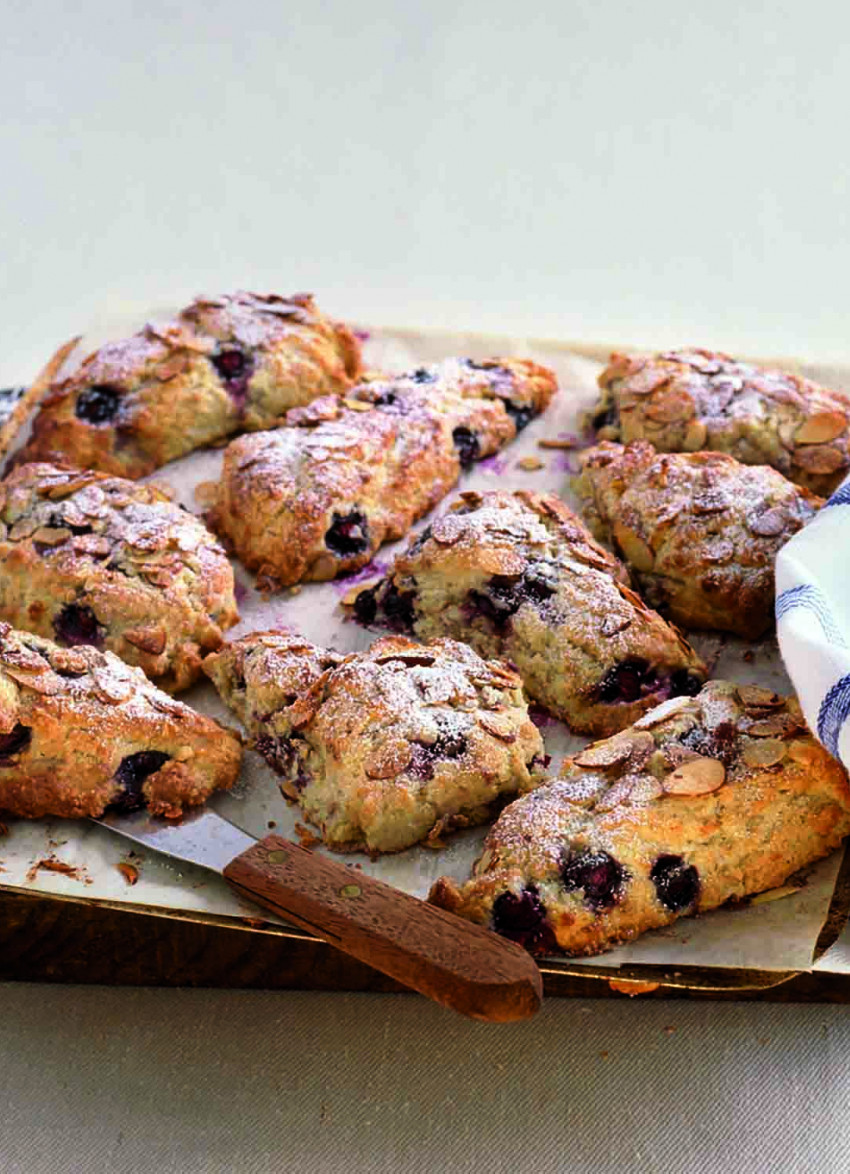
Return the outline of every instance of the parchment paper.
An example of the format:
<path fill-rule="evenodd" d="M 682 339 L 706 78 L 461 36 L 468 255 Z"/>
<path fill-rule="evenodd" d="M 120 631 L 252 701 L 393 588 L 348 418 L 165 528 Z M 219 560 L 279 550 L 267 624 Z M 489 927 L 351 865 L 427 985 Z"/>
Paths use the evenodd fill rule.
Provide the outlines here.
<path fill-rule="evenodd" d="M 0 840 L 0 883 L 2 887 L 232 919 L 263 918 L 263 913 L 234 895 L 221 879 L 197 867 L 179 867 L 95 825 L 83 822 L 6 820 L 7 832 Z M 529 356 L 556 369 L 562 390 L 550 409 L 501 454 L 477 465 L 457 489 L 527 488 L 557 492 L 574 505 L 568 482 L 576 466 L 575 452 L 539 448 L 539 438 L 579 438 L 581 413 L 593 400 L 599 363 L 558 345 L 505 337 L 389 331 L 363 333 L 367 364 L 399 372 L 453 354 L 481 359 L 501 355 Z M 838 852 L 797 879 L 798 891 L 781 899 L 686 919 L 594 960 L 606 965 L 645 964 L 766 969 L 805 969 L 811 967 L 814 947 L 830 904 L 841 856 Z M 366 632 L 348 618 L 340 600 L 356 584 L 385 570 L 399 545 L 383 547 L 370 567 L 350 578 L 326 584 L 309 584 L 264 599 L 254 588 L 252 576 L 235 563 L 241 622 L 229 635 L 282 624 L 298 627 L 310 640 L 347 652 L 366 647 L 379 634 Z M 341 858 L 351 865 L 423 898 L 439 874 L 467 877 L 487 828 L 449 836 L 440 850 L 417 847 L 373 862 L 360 853 Z M 271 830 L 297 839 L 301 813 L 282 798 L 274 774 L 258 756 L 247 751 L 241 779 L 232 793 L 214 798 L 213 807 L 244 830 L 259 837 Z M 696 636 L 693 643 L 714 667 L 713 675 L 790 691 L 774 639 L 752 647 L 730 637 Z M 157 472 L 150 480 L 168 483 L 185 506 L 197 513 L 203 511 L 194 488 L 218 476 L 222 451 L 212 449 L 192 455 Z M 555 771 L 565 754 L 574 752 L 587 741 L 572 736 L 561 723 L 541 718 L 541 729 Z M 82 352 L 138 327 L 139 323 L 117 313 L 87 334 Z M 236 724 L 208 683 L 181 695 L 182 700 L 226 722 Z M 71 876 L 36 866 L 46 860 L 59 861 L 76 870 Z M 545 467 L 532 472 L 517 465 L 524 456 L 537 456 Z M 139 878 L 132 886 L 117 865 L 131 862 Z M 821 962 L 833 954 L 841 970 L 850 951 L 835 948 Z M 453 494 L 434 513 L 444 511 Z"/>

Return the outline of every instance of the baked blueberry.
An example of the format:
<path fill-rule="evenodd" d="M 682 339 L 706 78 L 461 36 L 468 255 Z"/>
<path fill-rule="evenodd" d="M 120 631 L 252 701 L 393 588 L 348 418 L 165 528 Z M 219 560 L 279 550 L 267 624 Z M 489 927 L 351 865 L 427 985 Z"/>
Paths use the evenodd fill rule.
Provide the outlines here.
<path fill-rule="evenodd" d="M 252 356 L 240 348 L 232 345 L 228 345 L 221 348 L 212 357 L 212 362 L 222 379 L 228 392 L 237 402 L 244 401 L 247 395 L 248 383 L 254 369 L 254 362 Z"/>
<path fill-rule="evenodd" d="M 657 676 L 646 661 L 636 658 L 624 661 L 610 669 L 598 684 L 597 693 L 599 700 L 610 703 L 619 702 L 633 703 L 652 690 L 657 681 Z"/>
<path fill-rule="evenodd" d="M 18 722 L 9 733 L 0 736 L 0 763 L 6 765 L 12 759 L 28 747 L 31 741 L 31 729 Z"/>
<path fill-rule="evenodd" d="M 171 756 L 161 751 L 140 751 L 123 758 L 114 776 L 121 789 L 121 793 L 109 805 L 116 810 L 127 812 L 138 810 L 144 805 L 142 786 L 145 780 L 161 768 Z"/>
<path fill-rule="evenodd" d="M 508 891 L 501 893 L 493 903 L 492 916 L 493 929 L 502 936 L 517 943 L 533 953 L 544 953 L 555 947 L 554 934 L 547 921 L 545 908 L 535 887 L 529 885 L 518 894 Z"/>
<path fill-rule="evenodd" d="M 480 453 L 480 445 L 478 439 L 470 429 L 464 426 L 459 426 L 453 429 L 452 435 L 455 447 L 457 451 L 461 466 L 465 469 L 470 468 L 478 458 Z"/>
<path fill-rule="evenodd" d="M 340 557 L 356 555 L 364 551 L 369 546 L 368 525 L 366 517 L 361 511 L 355 510 L 346 514 L 334 513 L 332 523 L 325 536 L 325 543 L 329 550 Z"/>
<path fill-rule="evenodd" d="M 53 626 L 57 642 L 67 647 L 84 645 L 103 646 L 103 629 L 90 606 L 73 603 L 68 603 L 53 620 Z"/>
<path fill-rule="evenodd" d="M 617 902 L 624 883 L 628 878 L 622 866 L 608 852 L 580 849 L 568 852 L 561 867 L 561 881 L 567 891 L 583 890 L 585 903 L 595 911 L 613 907 Z"/>
<path fill-rule="evenodd" d="M 659 899 L 670 911 L 679 912 L 693 905 L 699 897 L 700 885 L 698 870 L 692 865 L 687 865 L 682 856 L 665 854 L 658 857 L 652 866 L 650 877 L 654 884 Z"/>
<path fill-rule="evenodd" d="M 77 397 L 75 408 L 75 413 L 78 418 L 90 424 L 102 424 L 111 421 L 117 413 L 121 396 L 119 391 L 107 385 L 96 385 L 83 390 Z"/>

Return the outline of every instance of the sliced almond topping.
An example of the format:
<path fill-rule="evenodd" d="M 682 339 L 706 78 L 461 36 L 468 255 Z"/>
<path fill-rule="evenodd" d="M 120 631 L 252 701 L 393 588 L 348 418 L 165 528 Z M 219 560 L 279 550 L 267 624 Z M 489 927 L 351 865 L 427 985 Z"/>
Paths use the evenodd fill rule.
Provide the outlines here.
<path fill-rule="evenodd" d="M 196 485 L 193 492 L 196 502 L 202 507 L 207 508 L 215 504 L 217 500 L 219 488 L 218 482 L 214 481 L 202 481 Z"/>
<path fill-rule="evenodd" d="M 110 666 L 96 666 L 92 672 L 94 681 L 95 691 L 100 698 L 110 704 L 120 704 L 129 699 L 133 691 L 133 685 L 132 681 L 121 676 Z"/>
<path fill-rule="evenodd" d="M 667 794 L 693 796 L 711 793 L 723 786 L 726 776 L 725 766 L 719 760 L 700 756 L 683 764 L 666 776 L 662 783 L 663 789 Z"/>
<path fill-rule="evenodd" d="M 658 423 L 676 423 L 691 419 L 695 414 L 695 406 L 692 399 L 686 392 L 671 390 L 653 398 L 646 407 L 645 414 L 651 420 Z"/>
<path fill-rule="evenodd" d="M 539 447 L 546 449 L 572 449 L 578 447 L 579 443 L 578 438 L 560 439 L 552 439 L 544 438 L 537 441 Z"/>
<path fill-rule="evenodd" d="M 374 405 L 368 402 L 346 398 L 342 402 L 350 409 L 359 412 L 366 412 L 372 410 Z"/>
<path fill-rule="evenodd" d="M 793 740 L 787 747 L 788 754 L 792 760 L 806 767 L 812 766 L 822 755 L 821 746 L 811 738 Z"/>
<path fill-rule="evenodd" d="M 799 723 L 792 717 L 786 714 L 775 714 L 766 718 L 761 718 L 750 723 L 742 732 L 755 737 L 783 737 L 787 736 L 799 727 Z"/>
<path fill-rule="evenodd" d="M 507 743 L 514 743 L 517 738 L 516 723 L 508 713 L 487 712 L 479 714 L 477 719 L 480 726 L 494 737 Z"/>
<path fill-rule="evenodd" d="M 158 656 L 165 650 L 167 639 L 166 631 L 162 628 L 156 626 L 126 630 L 123 636 L 129 643 L 138 648 L 153 655 Z"/>
<path fill-rule="evenodd" d="M 794 439 L 797 444 L 805 445 L 810 444 L 819 444 L 831 441 L 842 435 L 847 430 L 848 420 L 844 413 L 836 410 L 825 410 L 814 413 L 800 426 L 794 434 Z"/>
<path fill-rule="evenodd" d="M 432 525 L 431 534 L 435 541 L 444 546 L 451 546 L 457 543 L 466 532 L 468 525 L 465 517 L 450 514 L 439 519 Z"/>
<path fill-rule="evenodd" d="M 782 507 L 774 507 L 747 519 L 747 526 L 750 531 L 760 536 L 773 537 L 782 533 L 789 521 L 788 512 Z"/>
<path fill-rule="evenodd" d="M 662 702 L 640 718 L 632 725 L 635 730 L 643 730 L 651 728 L 675 714 L 691 709 L 694 704 L 692 697 L 680 696 L 667 699 Z"/>
<path fill-rule="evenodd" d="M 57 669 L 66 672 L 84 674 L 88 669 L 89 662 L 84 652 L 73 648 L 57 648 L 51 651 L 51 663 Z"/>
<path fill-rule="evenodd" d="M 621 764 L 636 756 L 651 753 L 655 745 L 652 735 L 640 732 L 636 734 L 626 731 L 611 738 L 591 744 L 572 759 L 575 764 L 584 767 L 608 767 Z"/>
<path fill-rule="evenodd" d="M 757 685 L 737 686 L 737 693 L 742 703 L 748 708 L 754 708 L 758 709 L 765 708 L 769 709 L 782 707 L 784 703 L 783 697 L 773 691 Z"/>
<path fill-rule="evenodd" d="M 526 559 L 519 552 L 505 547 L 499 548 L 492 548 L 484 547 L 478 554 L 478 565 L 485 574 L 497 574 L 509 576 L 520 576 L 526 567 Z"/>
<path fill-rule="evenodd" d="M 432 667 L 435 663 L 436 657 L 424 651 L 407 651 L 401 650 L 375 658 L 375 664 L 384 665 L 395 662 L 400 662 L 407 667 Z"/>
<path fill-rule="evenodd" d="M 367 776 L 373 779 L 383 779 L 396 777 L 407 767 L 412 757 L 412 748 L 409 742 L 402 739 L 382 742 L 372 750 L 364 765 Z"/>
<path fill-rule="evenodd" d="M 45 664 L 43 670 L 35 672 L 13 666 L 4 666 L 6 674 L 21 686 L 41 695 L 56 695 L 65 691 L 65 684 L 62 678 L 52 671 Z"/>
<path fill-rule="evenodd" d="M 687 452 L 692 452 L 700 450 L 706 442 L 708 434 L 707 426 L 700 419 L 694 419 L 688 425 L 683 440 L 683 450 Z"/>
<path fill-rule="evenodd" d="M 702 551 L 702 555 L 705 561 L 720 564 L 728 562 L 734 556 L 734 544 L 729 540 L 722 537 L 717 537 L 707 541 Z"/>
<path fill-rule="evenodd" d="M 14 523 L 9 530 L 8 536 L 11 541 L 19 541 L 23 539 L 31 537 L 39 528 L 38 522 L 34 519 L 31 518 L 27 519 L 22 519 Z"/>
<path fill-rule="evenodd" d="M 473 865 L 473 871 L 474 875 L 480 875 L 488 869 L 493 859 L 493 853 L 490 849 L 486 849 Z"/>
<path fill-rule="evenodd" d="M 604 813 L 612 810 L 629 799 L 635 783 L 634 777 L 628 776 L 619 780 L 606 792 L 598 798 L 594 806 L 594 812 Z"/>
<path fill-rule="evenodd" d="M 177 353 L 161 364 L 156 370 L 156 375 L 159 380 L 164 382 L 169 380 L 184 372 L 190 364 L 190 356 L 185 353 Z"/>
<path fill-rule="evenodd" d="M 545 468 L 545 463 L 534 455 L 529 455 L 519 459 L 517 462 L 518 467 L 526 471 L 535 471 Z"/>
<path fill-rule="evenodd" d="M 835 472 L 849 464 L 847 455 L 837 448 L 825 444 L 800 447 L 793 452 L 793 462 L 810 472 L 818 474 L 827 474 Z"/>
<path fill-rule="evenodd" d="M 660 797 L 664 794 L 664 788 L 659 780 L 650 775 L 641 775 L 636 778 L 632 787 L 629 797 L 630 804 L 635 805 L 651 802 Z"/>
<path fill-rule="evenodd" d="M 729 508 L 730 503 L 727 497 L 720 491 L 713 489 L 709 489 L 696 493 L 691 500 L 691 507 L 695 513 L 700 514 L 720 513 Z"/>
<path fill-rule="evenodd" d="M 613 533 L 626 561 L 639 571 L 647 572 L 652 570 L 654 566 L 654 555 L 647 543 L 639 536 L 619 521 L 614 524 Z"/>
<path fill-rule="evenodd" d="M 754 768 L 768 768 L 781 762 L 787 754 L 787 746 L 778 739 L 767 738 L 745 743 L 741 752 L 742 758 L 747 765 Z"/>
<path fill-rule="evenodd" d="M 316 711 L 316 704 L 314 700 L 308 696 L 299 698 L 287 709 L 287 718 L 294 729 L 298 729 L 308 724 L 314 716 Z"/>

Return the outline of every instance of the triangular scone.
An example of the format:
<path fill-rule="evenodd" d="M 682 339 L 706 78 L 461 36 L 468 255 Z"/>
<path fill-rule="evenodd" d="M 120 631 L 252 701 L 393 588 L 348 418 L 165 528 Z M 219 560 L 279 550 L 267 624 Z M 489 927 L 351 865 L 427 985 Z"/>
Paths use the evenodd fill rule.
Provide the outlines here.
<path fill-rule="evenodd" d="M 208 516 L 214 529 L 225 537 L 245 566 L 258 572 L 258 583 L 271 589 L 303 580 L 327 580 L 365 566 L 382 543 L 403 537 L 415 521 L 440 501 L 471 464 L 498 451 L 547 406 L 558 387 L 553 372 L 526 359 L 507 359 L 484 362 L 452 359 L 399 376 L 366 381 L 341 400 L 325 398 L 289 414 L 285 428 L 239 438 L 226 449 L 217 499 Z"/>
<path fill-rule="evenodd" d="M 304 816 L 319 827 L 325 844 L 339 851 L 362 849 L 372 854 L 398 851 L 452 829 L 486 822 L 499 805 L 543 781 L 543 743 L 530 719 L 518 674 L 500 663 L 484 661 L 467 646 L 446 638 L 422 645 L 402 637 L 384 637 L 366 651 L 338 658 L 289 633 L 252 633 L 207 659 L 205 667 L 226 701 L 234 708 L 254 737 L 254 746 L 281 776 L 283 794 L 300 804 Z"/>
<path fill-rule="evenodd" d="M 131 668 L 109 652 L 103 653 L 92 647 L 61 648 L 44 639 L 0 624 L 0 810 L 22 817 L 98 817 L 109 807 L 127 811 L 146 806 L 152 814 L 178 818 L 184 809 L 204 802 L 215 790 L 230 788 L 239 773 L 242 751 L 239 736 L 155 688 L 138 668 Z"/>
<path fill-rule="evenodd" d="M 696 697 L 669 700 L 613 738 L 593 744 L 565 763 L 559 779 L 512 803 L 493 825 L 471 880 L 463 885 L 444 877 L 432 887 L 431 902 L 490 927 L 537 953 L 595 954 L 646 931 L 780 885 L 793 872 L 830 853 L 850 830 L 850 789 L 845 771 L 806 730 L 797 702 L 759 687 L 712 681 Z"/>
<path fill-rule="evenodd" d="M 591 416 L 599 439 L 626 442 L 645 438 L 660 451 L 674 452 L 707 449 L 729 453 L 745 464 L 772 466 L 798 484 L 826 497 L 841 483 L 850 467 L 850 398 L 801 377 L 775 370 L 765 370 L 712 351 L 691 349 L 646 356 L 612 355 L 609 365 L 599 376 L 600 399 Z"/>
<path fill-rule="evenodd" d="M 465 640 L 484 656 L 505 658 L 517 667 L 529 697 L 568 723 L 575 732 L 606 734 L 622 729 L 651 707 L 671 695 L 697 692 L 706 676 L 705 666 L 681 635 L 625 585 L 626 573 L 618 561 L 596 543 L 583 523 L 554 495 L 523 491 L 462 494 L 450 512 L 425 529 L 405 552 L 398 556 L 383 582 L 358 594 L 353 607 L 363 623 L 376 621 L 425 639 L 443 635 Z"/>
<path fill-rule="evenodd" d="M 625 447 L 607 441 L 580 454 L 581 474 L 573 480 L 573 488 L 582 499 L 583 514 L 597 537 L 610 543 L 630 568 L 647 602 L 686 628 L 717 629 L 757 640 L 774 623 L 775 565 L 777 551 L 814 516 L 823 501 L 768 466 L 746 466 L 724 452 L 657 453 L 650 443 L 638 440 Z"/>
<path fill-rule="evenodd" d="M 133 337 L 107 344 L 88 356 L 69 377 L 55 384 L 35 417 L 31 438 L 15 459 L 19 462 L 46 461 L 65 463 L 136 479 L 181 456 L 240 431 L 271 427 L 292 408 L 328 394 L 341 394 L 357 380 L 361 369 L 359 345 L 351 331 L 320 313 L 310 295 L 298 294 L 289 298 L 240 292 L 213 298 L 199 298 L 164 326 L 147 325 Z"/>

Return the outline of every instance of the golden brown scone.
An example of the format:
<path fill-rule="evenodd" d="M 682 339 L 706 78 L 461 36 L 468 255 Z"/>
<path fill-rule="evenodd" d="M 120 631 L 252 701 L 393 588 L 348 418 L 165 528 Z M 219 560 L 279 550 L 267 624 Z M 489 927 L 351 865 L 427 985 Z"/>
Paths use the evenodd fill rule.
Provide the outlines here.
<path fill-rule="evenodd" d="M 130 812 L 146 805 L 151 814 L 177 818 L 185 808 L 203 803 L 215 790 L 230 788 L 239 773 L 242 752 L 239 736 L 156 689 L 138 669 L 92 647 L 62 648 L 44 639 L 0 624 L 0 810 L 32 819 L 50 816 L 74 818 L 99 817 L 108 808 Z"/>
<path fill-rule="evenodd" d="M 232 568 L 221 546 L 198 518 L 170 501 L 160 489 L 93 472 L 62 469 L 45 463 L 20 466 L 0 485 L 0 620 L 68 646 L 88 644 L 111 651 L 171 692 L 188 687 L 200 674 L 202 657 L 222 645 L 223 632 L 238 621 Z"/>
<path fill-rule="evenodd" d="M 685 628 L 718 629 L 756 640 L 774 624 L 775 563 L 777 551 L 811 518 L 824 502 L 768 466 L 746 466 L 724 453 L 658 454 L 648 442 L 638 440 L 625 447 L 607 441 L 580 454 L 582 470 L 572 486 L 582 500 L 582 513 L 596 536 L 612 545 L 630 567 L 647 602 Z"/>
<path fill-rule="evenodd" d="M 347 328 L 319 312 L 309 294 L 286 297 L 241 293 L 198 299 L 162 328 L 149 324 L 129 339 L 105 345 L 87 357 L 71 376 L 55 385 L 36 415 L 30 440 L 16 458 L 18 462 L 49 461 L 98 470 L 136 479 L 195 449 L 215 443 L 239 431 L 267 428 L 279 421 L 289 409 L 321 396 L 344 393 L 360 376 L 359 343 Z"/>
<path fill-rule="evenodd" d="M 659 451 L 695 451 L 704 449 L 727 452 L 746 465 L 771 465 L 794 482 L 826 497 L 840 484 L 850 468 L 850 398 L 795 375 L 755 367 L 719 353 L 695 349 L 669 352 L 654 356 L 612 355 L 610 364 L 599 377 L 601 398 L 591 417 L 599 439 L 625 442 L 648 439 Z"/>
<path fill-rule="evenodd" d="M 504 658 L 517 666 L 529 696 L 568 724 L 577 733 L 609 734 L 621 729 L 671 694 L 698 692 L 706 676 L 705 666 L 683 637 L 624 584 L 627 577 L 620 563 L 598 545 L 576 515 L 556 496 L 525 491 L 462 494 L 449 512 L 424 530 L 404 553 L 397 556 L 387 576 L 373 588 L 365 588 L 354 600 L 355 615 L 366 625 L 376 621 L 426 640 L 442 634 L 466 641 L 484 656 Z"/>
<path fill-rule="evenodd" d="M 395 378 L 365 382 L 342 400 L 325 398 L 289 414 L 286 428 L 236 439 L 226 450 L 217 501 L 209 515 L 211 525 L 225 537 L 245 566 L 258 572 L 259 586 L 269 589 L 305 580 L 326 580 L 365 566 L 382 543 L 405 536 L 412 524 L 446 495 L 465 467 L 497 451 L 549 403 L 557 388 L 553 373 L 527 360 L 509 359 L 479 363 L 454 359 Z"/>
<path fill-rule="evenodd" d="M 537 953 L 596 954 L 646 931 L 780 885 L 790 874 L 833 851 L 850 829 L 850 788 L 844 770 L 806 730 L 797 702 L 757 687 L 712 681 L 696 697 L 669 700 L 617 736 L 590 746 L 565 764 L 560 779 L 511 804 L 494 824 L 469 882 L 459 885 L 447 877 L 435 883 L 429 898 L 433 903 L 492 928 Z"/>
<path fill-rule="evenodd" d="M 518 674 L 497 662 L 485 662 L 465 645 L 447 639 L 421 645 L 402 637 L 382 637 L 366 651 L 341 658 L 323 651 L 290 633 L 251 633 L 204 664 L 223 697 L 235 709 L 255 738 L 255 748 L 282 777 L 281 789 L 321 831 L 323 842 L 337 851 L 365 850 L 373 855 L 398 851 L 451 830 L 485 822 L 497 805 L 543 781 L 543 744 L 529 717 Z"/>

